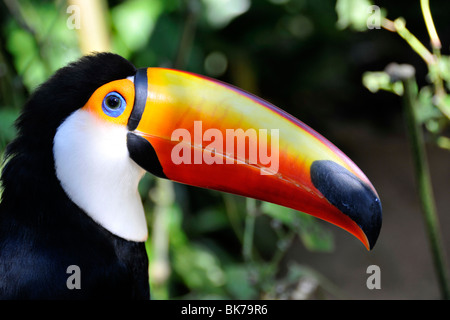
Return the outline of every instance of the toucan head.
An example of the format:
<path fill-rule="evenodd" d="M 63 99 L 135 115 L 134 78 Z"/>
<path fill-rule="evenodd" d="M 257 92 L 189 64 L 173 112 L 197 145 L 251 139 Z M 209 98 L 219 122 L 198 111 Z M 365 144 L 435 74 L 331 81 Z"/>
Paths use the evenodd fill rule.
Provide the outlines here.
<path fill-rule="evenodd" d="M 200 75 L 164 68 L 149 68 L 135 69 L 128 61 L 114 54 L 104 53 L 86 57 L 58 71 L 36 94 L 41 100 L 52 99 L 50 87 L 59 88 L 52 103 L 59 106 L 54 110 L 47 110 L 54 114 L 52 150 L 56 175 L 68 197 L 93 218 L 114 233 L 127 239 L 137 241 L 145 240 L 147 228 L 137 189 L 138 182 L 145 171 L 180 183 L 227 192 L 274 203 L 307 213 L 337 225 L 354 235 L 369 249 L 373 248 L 380 232 L 382 217 L 381 203 L 375 189 L 365 175 L 354 163 L 329 141 L 297 119 L 267 102 L 238 88 Z M 121 217 L 125 212 L 128 216 L 125 221 Z M 40 121 L 47 121 L 44 116 Z"/>

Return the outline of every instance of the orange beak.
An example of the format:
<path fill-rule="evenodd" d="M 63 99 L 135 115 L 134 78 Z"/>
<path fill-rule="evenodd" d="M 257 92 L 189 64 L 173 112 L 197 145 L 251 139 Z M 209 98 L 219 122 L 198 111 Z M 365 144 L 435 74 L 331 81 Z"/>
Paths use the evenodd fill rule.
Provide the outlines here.
<path fill-rule="evenodd" d="M 139 69 L 134 79 L 135 93 L 134 106 L 128 121 L 128 149 L 133 160 L 146 170 L 158 176 L 182 183 L 236 194 L 274 203 L 307 213 L 337 225 L 357 237 L 369 250 L 373 248 L 380 232 L 382 217 L 381 203 L 376 191 L 368 179 L 353 162 L 325 138 L 295 118 L 267 102 L 232 86 L 196 74 L 161 68 Z"/>

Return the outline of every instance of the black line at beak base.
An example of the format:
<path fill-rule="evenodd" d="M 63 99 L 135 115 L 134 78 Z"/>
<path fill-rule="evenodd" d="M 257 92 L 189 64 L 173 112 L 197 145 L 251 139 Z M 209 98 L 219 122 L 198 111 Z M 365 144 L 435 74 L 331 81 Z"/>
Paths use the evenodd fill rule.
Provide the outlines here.
<path fill-rule="evenodd" d="M 134 78 L 135 94 L 135 99 L 132 111 L 128 120 L 127 126 L 129 131 L 132 131 L 136 129 L 140 121 L 145 108 L 147 99 L 148 89 L 147 68 L 142 68 L 138 69 Z"/>
<path fill-rule="evenodd" d="M 133 133 L 129 132 L 127 135 L 127 145 L 130 156 L 140 167 L 158 177 L 167 179 L 167 176 L 164 174 L 163 169 L 155 151 L 151 143 L 144 138 Z"/>
<path fill-rule="evenodd" d="M 330 160 L 319 160 L 312 163 L 310 171 L 312 183 L 325 197 L 328 201 L 358 224 L 367 237 L 371 250 L 376 242 L 381 228 L 382 220 L 382 209 L 380 200 L 373 190 L 352 173 L 340 165 Z"/>

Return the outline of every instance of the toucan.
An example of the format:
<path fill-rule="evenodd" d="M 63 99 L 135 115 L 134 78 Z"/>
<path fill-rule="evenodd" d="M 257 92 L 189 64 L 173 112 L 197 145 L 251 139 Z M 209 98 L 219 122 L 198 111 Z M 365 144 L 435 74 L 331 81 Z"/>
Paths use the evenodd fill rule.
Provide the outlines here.
<path fill-rule="evenodd" d="M 150 299 L 148 263 L 145 246 L 148 230 L 142 203 L 138 191 L 138 184 L 145 172 L 179 183 L 231 193 L 273 203 L 307 213 L 336 225 L 354 235 L 369 250 L 375 246 L 382 223 L 382 208 L 378 194 L 366 176 L 348 157 L 329 141 L 299 120 L 264 100 L 229 84 L 193 73 L 165 68 L 137 68 L 125 58 L 112 53 L 96 53 L 82 57 L 57 71 L 31 94 L 16 123 L 17 136 L 6 148 L 1 179 L 3 191 L 0 206 L 0 299 Z M 80 284 L 76 288 L 68 286 L 70 266 L 76 266 L 80 272 Z"/>

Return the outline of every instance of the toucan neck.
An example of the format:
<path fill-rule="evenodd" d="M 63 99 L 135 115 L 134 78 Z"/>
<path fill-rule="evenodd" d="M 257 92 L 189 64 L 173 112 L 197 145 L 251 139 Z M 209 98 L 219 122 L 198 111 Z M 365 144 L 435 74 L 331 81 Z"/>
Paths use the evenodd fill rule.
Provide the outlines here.
<path fill-rule="evenodd" d="M 138 184 L 144 172 L 129 156 L 126 141 L 127 129 L 120 126 L 102 126 L 87 112 L 79 110 L 67 118 L 58 129 L 54 139 L 53 151 L 55 162 L 56 174 L 64 190 L 72 201 L 88 214 L 91 218 L 113 234 L 130 241 L 145 241 L 148 233 L 145 216 L 140 196 L 138 192 Z"/>

